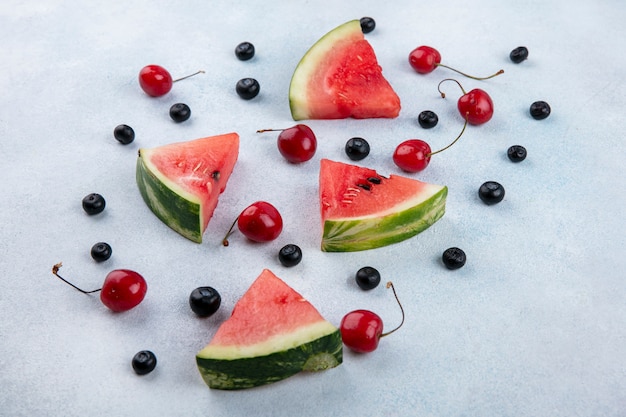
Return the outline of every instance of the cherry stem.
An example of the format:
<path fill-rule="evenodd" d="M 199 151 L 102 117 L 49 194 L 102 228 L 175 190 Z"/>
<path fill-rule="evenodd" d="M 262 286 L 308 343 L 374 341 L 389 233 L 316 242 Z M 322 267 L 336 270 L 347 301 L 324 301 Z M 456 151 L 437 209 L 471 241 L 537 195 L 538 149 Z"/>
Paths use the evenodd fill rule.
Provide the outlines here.
<path fill-rule="evenodd" d="M 447 149 L 454 145 L 460 138 L 463 134 L 467 126 L 468 122 L 468 120 L 469 112 L 466 112 L 465 117 L 465 121 L 462 130 L 454 140 L 453 142 L 443 148 L 436 151 L 428 154 L 427 157 L 429 157 L 436 154 L 446 150 Z"/>
<path fill-rule="evenodd" d="M 458 73 L 466 77 L 476 80 L 485 80 L 490 79 L 504 73 L 504 69 L 501 69 L 495 73 L 489 76 L 483 77 L 478 77 L 467 74 L 456 69 L 440 63 L 436 64 L 436 66 L 438 66 L 443 67 Z"/>
<path fill-rule="evenodd" d="M 387 288 L 391 288 L 393 292 L 395 298 L 400 308 L 402 314 L 402 318 L 401 322 L 397 327 L 390 331 L 385 333 L 381 334 L 380 338 L 387 336 L 398 330 L 403 324 L 405 319 L 405 315 L 404 310 L 400 302 L 395 289 L 392 282 L 390 280 L 386 285 Z"/>
<path fill-rule="evenodd" d="M 438 90 L 442 98 L 444 98 L 446 97 L 444 92 L 442 92 L 440 87 L 442 83 L 443 83 L 446 81 L 452 81 L 456 83 L 460 88 L 463 94 L 463 95 L 467 94 L 466 92 L 460 83 L 460 82 L 455 79 L 450 78 L 446 78 L 439 82 L 438 86 Z"/>
<path fill-rule="evenodd" d="M 173 80 L 173 83 L 176 82 L 192 77 L 201 73 L 206 73 L 204 72 L 206 71 L 202 70 L 197 71 L 197 72 L 183 77 Z"/>
<path fill-rule="evenodd" d="M 228 237 L 234 233 L 234 227 L 238 220 L 238 217 L 237 217 L 232 224 L 229 229 L 222 241 L 223 246 L 229 246 L 229 244 Z"/>
<path fill-rule="evenodd" d="M 60 263 L 55 264 L 52 268 L 52 273 L 64 282 L 72 287 L 77 290 L 84 294 L 88 294 L 97 292 L 101 291 L 101 288 L 94 290 L 90 291 L 86 291 L 76 286 L 59 275 L 58 272 L 62 265 L 61 261 Z"/>
<path fill-rule="evenodd" d="M 262 130 L 257 130 L 256 133 L 270 132 L 277 131 L 283 131 L 286 129 L 260 129 Z"/>

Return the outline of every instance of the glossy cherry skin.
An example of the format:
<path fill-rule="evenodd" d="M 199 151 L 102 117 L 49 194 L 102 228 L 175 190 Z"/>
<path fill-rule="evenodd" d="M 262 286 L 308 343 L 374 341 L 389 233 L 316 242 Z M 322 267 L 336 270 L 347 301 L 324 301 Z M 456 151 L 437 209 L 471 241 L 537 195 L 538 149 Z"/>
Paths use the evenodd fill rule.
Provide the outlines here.
<path fill-rule="evenodd" d="M 376 314 L 368 310 L 355 310 L 345 315 L 342 320 L 340 326 L 340 330 L 343 342 L 347 347 L 356 352 L 365 353 L 374 351 L 378 346 L 383 330 L 383 323 L 381 318 Z"/>
<path fill-rule="evenodd" d="M 267 242 L 276 239 L 282 231 L 283 225 L 282 217 L 277 209 L 269 203 L 263 201 L 259 201 L 252 204 L 242 211 L 237 220 L 237 224 L 240 231 L 249 239 L 256 242 Z"/>
<path fill-rule="evenodd" d="M 159 97 L 168 93 L 171 89 L 173 85 L 173 79 L 169 72 L 164 68 L 158 65 L 147 65 L 140 70 L 139 77 L 139 83 L 144 92 L 153 97 Z"/>
<path fill-rule="evenodd" d="M 428 46 L 419 46 L 410 53 L 409 58 L 409 63 L 414 70 L 421 74 L 431 73 L 441 61 L 441 54 L 435 49 Z"/>
<path fill-rule="evenodd" d="M 312 130 L 307 126 L 303 124 L 298 124 L 290 128 L 281 131 L 277 140 L 277 146 L 282 156 L 288 161 L 292 163 L 300 163 L 305 162 L 313 158 L 317 148 L 317 142 L 316 137 Z"/>
<path fill-rule="evenodd" d="M 494 110 L 493 102 L 490 96 L 483 89 L 473 89 L 459 98 L 457 105 L 459 112 L 464 118 L 467 117 L 468 123 L 474 125 L 479 125 L 487 122 L 492 118 Z"/>
<path fill-rule="evenodd" d="M 141 303 L 144 298 L 147 291 L 147 285 L 145 280 L 141 275 L 134 271 L 126 269 L 118 269 L 110 272 L 106 277 L 100 292 L 100 297 L 103 304 L 113 311 L 117 312 L 121 312 L 129 310 Z"/>
<path fill-rule="evenodd" d="M 393 156 L 393 160 L 396 165 L 404 171 L 413 173 L 421 171 L 427 167 L 430 161 L 431 149 L 427 142 L 417 139 L 410 139 L 399 144 L 395 150 Z"/>

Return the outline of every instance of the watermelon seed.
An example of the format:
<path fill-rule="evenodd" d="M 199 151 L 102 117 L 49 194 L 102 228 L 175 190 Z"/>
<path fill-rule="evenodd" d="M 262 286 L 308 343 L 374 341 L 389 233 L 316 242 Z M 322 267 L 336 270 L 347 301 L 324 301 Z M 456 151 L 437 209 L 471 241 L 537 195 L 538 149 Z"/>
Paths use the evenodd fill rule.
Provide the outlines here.
<path fill-rule="evenodd" d="M 213 171 L 211 175 L 212 178 L 217 181 L 218 179 L 219 181 L 220 176 L 220 172 L 216 170 L 217 171 Z"/>
<path fill-rule="evenodd" d="M 376 177 L 369 177 L 371 178 L 367 178 L 367 182 L 368 181 L 374 184 L 379 184 L 381 183 L 381 179 Z"/>
<path fill-rule="evenodd" d="M 368 191 L 372 190 L 371 189 L 371 186 L 367 184 L 363 183 L 359 183 L 358 182 L 357 187 L 359 187 Z"/>

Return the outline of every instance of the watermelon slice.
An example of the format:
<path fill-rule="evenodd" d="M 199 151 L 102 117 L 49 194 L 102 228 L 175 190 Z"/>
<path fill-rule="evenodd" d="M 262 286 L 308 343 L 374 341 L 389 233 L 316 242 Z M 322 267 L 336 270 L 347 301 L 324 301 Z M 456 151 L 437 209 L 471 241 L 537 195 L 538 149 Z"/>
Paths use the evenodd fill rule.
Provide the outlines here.
<path fill-rule="evenodd" d="M 375 118 L 396 118 L 400 111 L 400 99 L 383 75 L 372 46 L 364 37 L 359 20 L 352 20 L 329 32 L 314 44 L 303 57 L 296 68 L 290 84 L 289 97 L 291 112 L 294 120 L 308 119 Z"/>
<path fill-rule="evenodd" d="M 384 178 L 373 169 L 322 159 L 320 170 L 320 201 L 323 232 L 321 247 L 322 251 L 335 252 L 360 251 L 379 247 L 402 241 L 416 235 L 429 227 L 444 215 L 448 187 L 424 183 L 414 179 L 393 175 Z"/>
<path fill-rule="evenodd" d="M 136 180 L 141 194 L 145 202 L 155 215 L 171 228 L 185 237 L 197 243 L 201 243 L 203 234 L 218 202 L 218 197 L 224 190 L 237 160 L 239 147 L 239 136 L 235 133 L 226 134 L 166 145 L 150 149 L 140 149 L 136 167 Z"/>
<path fill-rule="evenodd" d="M 338 366 L 342 361 L 342 341 L 340 331 L 333 325 L 324 319 L 316 309 L 298 293 L 266 268 L 260 275 L 234 307 L 231 317 L 222 324 L 209 344 L 196 355 L 196 361 L 200 372 L 204 380 L 210 388 L 232 390 L 254 387 L 282 380 L 302 371 L 319 371 Z"/>

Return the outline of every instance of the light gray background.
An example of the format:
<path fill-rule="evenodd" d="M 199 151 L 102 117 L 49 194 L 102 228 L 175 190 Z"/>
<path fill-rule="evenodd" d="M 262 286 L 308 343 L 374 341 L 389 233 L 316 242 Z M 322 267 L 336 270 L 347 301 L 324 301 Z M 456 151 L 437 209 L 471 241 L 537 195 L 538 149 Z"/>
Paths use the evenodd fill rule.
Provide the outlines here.
<path fill-rule="evenodd" d="M 68 0 L 25 1 L 4 0 L 0 6 L 0 152 L 3 170 L 0 186 L 0 415 L 32 415 L 303 416 L 623 416 L 626 412 L 626 340 L 624 191 L 624 140 L 626 8 L 622 1 L 303 1 L 113 1 L 88 3 Z M 240 392 L 211 391 L 203 384 L 194 362 L 194 354 L 206 344 L 261 269 L 268 267 L 311 301 L 327 319 L 338 325 L 344 314 L 359 307 L 376 311 L 391 329 L 401 318 L 391 293 L 382 286 L 367 294 L 355 287 L 352 276 L 363 265 L 372 265 L 395 284 L 407 314 L 405 327 L 382 341 L 378 350 L 365 356 L 346 352 L 343 366 L 324 373 L 300 375 L 276 384 Z M 459 144 L 433 159 L 427 170 L 412 177 L 450 187 L 446 215 L 430 229 L 405 243 L 361 253 L 321 253 L 317 190 L 319 158 L 347 161 L 342 149 L 348 137 L 363 136 L 371 142 L 372 154 L 360 164 L 388 173 L 400 173 L 390 158 L 394 147 L 405 139 L 419 137 L 438 149 L 456 136 L 463 122 L 456 110 L 457 88 L 445 84 L 448 99 L 439 98 L 436 84 L 445 77 L 459 78 L 467 90 L 478 87 L 488 90 L 495 103 L 495 117 L 485 126 L 469 127 Z M 314 160 L 299 166 L 287 164 L 277 152 L 274 133 L 256 134 L 256 129 L 292 126 L 287 97 L 290 76 L 303 53 L 323 34 L 348 20 L 370 15 L 376 19 L 377 29 L 368 36 L 386 76 L 402 99 L 403 110 L 396 120 L 306 121 L 318 136 L 319 148 Z M 241 135 L 241 156 L 200 246 L 186 240 L 167 228 L 149 212 L 136 189 L 134 174 L 137 149 L 233 131 Z M 145 301 L 131 312 L 111 314 L 95 296 L 84 296 L 54 278 L 49 269 L 63 260 L 62 273 L 84 287 L 97 288 L 111 268 L 131 268 L 143 274 L 150 286 Z M 276 242 L 255 246 L 236 233 L 226 249 L 219 242 L 236 215 L 255 200 L 269 200 L 282 211 L 286 229 Z M 445 69 L 418 76 L 407 63 L 408 52 L 422 43 L 438 48 L 447 64 L 481 76 L 503 68 L 506 74 L 485 83 L 464 79 Z M 207 73 L 176 84 L 169 95 L 157 99 L 146 96 L 136 83 L 139 70 L 151 62 L 165 66 L 176 78 L 203 68 Z M 208 320 L 196 319 L 186 303 L 191 289 L 210 284 L 222 292 L 223 308 Z M 499 180 L 508 191 L 503 203 L 489 208 L 479 201 L 476 190 L 484 180 Z M 129 367 L 133 354 L 149 348 L 159 357 L 156 371 L 138 378 Z M 304 249 L 304 262 L 293 269 L 283 268 L 275 258 L 279 247 L 293 241 Z M 444 248 L 460 246 L 468 253 L 468 264 L 459 271 L 448 272 L 439 261 Z M 261 96 L 246 103 L 233 92 L 237 79 L 250 76 L 261 81 Z M 108 206 L 103 214 L 91 218 L 81 210 L 81 198 L 92 191 L 104 194 Z M 88 249 L 99 240 L 113 246 L 113 258 L 100 265 L 91 260 Z M 126 147 L 113 140 L 112 129 L 121 122 L 133 126 L 138 137 Z M 544 121 L 531 120 L 527 109 L 534 100 L 548 100 L 554 112 Z M 250 62 L 238 62 L 232 50 L 244 39 L 255 43 L 258 55 Z M 171 103 L 189 103 L 193 118 L 175 125 L 167 115 Z M 436 110 L 441 120 L 435 130 L 422 130 L 415 121 L 419 111 Z M 528 147 L 529 159 L 518 165 L 508 161 L 505 150 L 514 143 Z M 516 66 L 507 54 L 520 44 L 530 48 L 530 60 Z"/>

